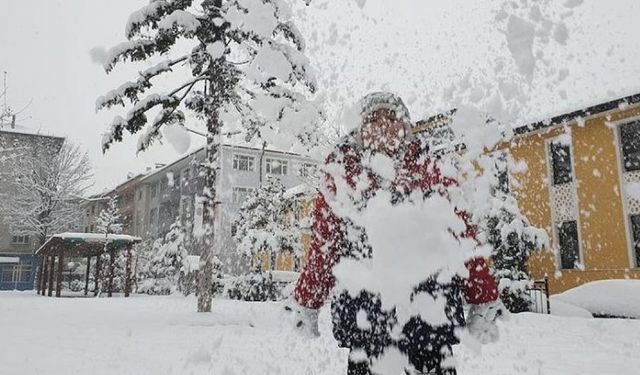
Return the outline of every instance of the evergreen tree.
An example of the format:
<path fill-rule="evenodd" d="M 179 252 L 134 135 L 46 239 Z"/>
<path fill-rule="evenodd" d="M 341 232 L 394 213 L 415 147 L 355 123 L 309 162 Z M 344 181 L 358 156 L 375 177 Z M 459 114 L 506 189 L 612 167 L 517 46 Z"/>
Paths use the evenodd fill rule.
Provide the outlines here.
<path fill-rule="evenodd" d="M 107 206 L 101 210 L 96 220 L 96 231 L 105 235 L 106 241 L 104 247 L 103 252 L 100 256 L 100 273 L 101 277 L 97 285 L 99 292 L 109 288 L 108 282 L 111 269 L 111 258 L 112 254 L 109 248 L 108 236 L 112 234 L 118 234 L 122 233 L 123 223 L 122 217 L 118 205 L 118 196 L 113 196 L 108 198 Z M 114 272 L 112 291 L 124 290 L 126 259 L 125 251 L 113 252 Z"/>
<path fill-rule="evenodd" d="M 318 112 L 314 105 L 305 99 L 305 94 L 315 92 L 315 82 L 304 53 L 305 45 L 298 30 L 291 21 L 290 11 L 282 0 L 151 0 L 150 4 L 131 14 L 126 27 L 126 41 L 106 51 L 93 50 L 94 58 L 102 62 L 107 73 L 111 72 L 116 64 L 122 61 L 159 61 L 156 65 L 141 72 L 136 80 L 127 82 L 97 100 L 97 109 L 124 106 L 129 102 L 131 107 L 124 117 L 116 116 L 103 140 L 104 151 L 114 142 L 121 141 L 125 130 L 133 134 L 147 128 L 139 141 L 139 150 L 144 150 L 158 137 L 162 126 L 182 126 L 185 122 L 185 109 L 191 110 L 205 123 L 207 130 L 206 186 L 203 193 L 206 200 L 204 239 L 209 250 L 212 244 L 216 170 L 218 166 L 218 153 L 222 128 L 239 123 L 248 140 L 256 136 L 272 142 L 271 136 L 278 136 L 282 142 L 292 143 L 293 138 L 308 139 L 313 132 L 308 126 L 313 124 Z M 213 249 L 203 252 L 200 270 L 198 311 L 210 311 L 212 295 Z M 177 82 L 181 66 L 186 80 L 165 92 L 156 87 L 156 78 L 164 77 L 167 82 Z M 291 127 L 289 135 L 281 131 Z M 187 53 L 182 53 L 186 44 L 189 48 Z M 149 121 L 148 115 L 153 112 L 153 120 Z M 173 78 L 166 79 L 171 71 Z"/>
<path fill-rule="evenodd" d="M 260 251 L 269 251 L 288 250 L 297 255 L 301 255 L 302 247 L 300 243 L 301 231 L 294 219 L 295 211 L 295 197 L 287 195 L 285 187 L 276 177 L 268 176 L 263 185 L 252 193 L 241 207 L 233 226 L 235 227 L 234 239 L 238 245 L 237 249 L 242 255 L 253 256 Z"/>
<path fill-rule="evenodd" d="M 162 238 L 154 241 L 149 262 L 142 276 L 143 280 L 139 291 L 149 294 L 169 294 L 181 289 L 180 284 L 181 274 L 184 267 L 185 259 L 187 255 L 185 239 L 185 234 L 178 220 L 171 227 L 168 233 Z"/>
<path fill-rule="evenodd" d="M 510 184 L 508 172 L 509 166 L 514 164 L 510 157 L 504 153 L 495 158 L 495 168 L 492 172 L 494 178 L 491 211 L 482 224 L 482 229 L 486 234 L 488 243 L 493 247 L 492 260 L 492 272 L 498 282 L 502 301 L 511 312 L 524 312 L 530 310 L 530 299 L 529 290 L 532 284 L 527 265 L 531 252 L 543 248 L 547 240 L 546 232 L 530 225 L 527 219 L 519 210 L 516 199 L 510 191 Z"/>
<path fill-rule="evenodd" d="M 101 211 L 96 219 L 96 228 L 99 233 L 104 233 L 105 235 L 112 234 L 121 234 L 123 225 L 122 221 L 122 217 L 119 210 L 118 203 L 118 196 L 113 196 L 109 198 L 106 208 Z"/>

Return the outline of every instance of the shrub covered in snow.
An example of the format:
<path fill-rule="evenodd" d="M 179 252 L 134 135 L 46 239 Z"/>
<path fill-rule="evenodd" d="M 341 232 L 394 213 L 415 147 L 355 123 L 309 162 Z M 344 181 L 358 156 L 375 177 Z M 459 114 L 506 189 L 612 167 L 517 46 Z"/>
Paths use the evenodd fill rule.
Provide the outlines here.
<path fill-rule="evenodd" d="M 270 273 L 252 273 L 228 280 L 225 286 L 225 294 L 231 299 L 250 301 L 274 301 L 282 299 L 279 288 Z"/>
<path fill-rule="evenodd" d="M 234 224 L 235 229 L 234 239 L 238 244 L 237 250 L 243 255 L 252 256 L 257 252 L 263 250 L 276 251 L 285 249 L 300 255 L 303 250 L 300 242 L 301 230 L 293 218 L 295 206 L 295 198 L 286 194 L 286 188 L 278 179 L 268 175 L 263 185 L 252 193 L 241 207 Z"/>
<path fill-rule="evenodd" d="M 139 275 L 142 281 L 139 285 L 139 292 L 149 294 L 170 294 L 178 290 L 182 290 L 180 284 L 184 267 L 184 263 L 187 255 L 185 234 L 178 221 L 172 225 L 168 233 L 161 239 L 155 240 L 150 250 L 149 263 Z"/>

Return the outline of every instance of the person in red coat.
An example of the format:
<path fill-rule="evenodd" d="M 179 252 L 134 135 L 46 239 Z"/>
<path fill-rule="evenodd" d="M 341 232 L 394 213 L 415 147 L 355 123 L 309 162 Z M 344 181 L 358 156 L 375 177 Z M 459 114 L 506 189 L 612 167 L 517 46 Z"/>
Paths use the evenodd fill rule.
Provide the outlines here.
<path fill-rule="evenodd" d="M 312 239 L 307 262 L 297 282 L 293 297 L 287 308 L 297 314 L 297 326 L 314 335 L 318 335 L 317 319 L 318 311 L 325 303 L 335 286 L 334 266 L 346 258 L 364 259 L 371 256 L 371 247 L 368 243 L 366 231 L 357 225 L 348 217 L 337 215 L 329 203 L 342 188 L 356 207 L 365 207 L 369 199 L 381 190 L 389 191 L 394 205 L 418 190 L 426 197 L 432 194 L 447 195 L 447 189 L 457 182 L 442 176 L 436 161 L 426 157 L 428 151 L 423 144 L 412 136 L 408 111 L 400 98 L 388 93 L 375 93 L 367 96 L 360 103 L 361 126 L 344 139 L 327 158 L 327 166 L 340 166 L 345 174 L 341 176 L 327 174 L 322 192 L 316 199 L 312 228 Z M 371 364 L 392 346 L 408 356 L 409 362 L 418 373 L 456 374 L 451 357 L 451 346 L 458 343 L 455 330 L 467 324 L 470 332 L 484 342 L 497 339 L 496 318 L 507 313 L 498 298 L 497 286 L 483 258 L 478 257 L 466 262 L 469 277 L 445 283 L 436 281 L 436 275 L 424 274 L 424 281 L 415 287 L 415 293 L 426 293 L 446 299 L 446 314 L 449 324 L 432 326 L 416 315 L 399 328 L 395 309 L 383 309 L 379 295 L 371 291 L 363 290 L 356 296 L 345 291 L 335 291 L 331 303 L 334 336 L 341 346 L 352 349 L 347 371 L 349 375 L 371 374 Z M 395 178 L 387 182 L 371 169 L 369 161 L 377 153 L 382 153 L 394 160 Z M 466 232 L 451 234 L 458 237 L 475 238 L 474 228 L 467 224 Z M 471 307 L 466 323 L 463 311 L 463 298 Z M 360 324 L 358 314 L 366 314 L 367 326 Z M 468 222 L 466 212 L 455 212 L 459 217 Z"/>

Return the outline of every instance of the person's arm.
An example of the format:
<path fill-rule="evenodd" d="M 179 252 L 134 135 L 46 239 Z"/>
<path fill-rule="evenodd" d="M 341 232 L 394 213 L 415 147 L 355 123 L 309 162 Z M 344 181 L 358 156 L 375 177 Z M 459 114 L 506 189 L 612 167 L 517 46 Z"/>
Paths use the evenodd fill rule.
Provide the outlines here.
<path fill-rule="evenodd" d="M 323 305 L 335 283 L 335 279 L 332 273 L 332 269 L 338 259 L 338 253 L 337 249 L 339 245 L 341 221 L 331 210 L 323 195 L 316 197 L 312 229 L 313 233 L 312 243 L 309 250 L 308 259 L 297 282 L 294 293 L 295 300 L 300 306 L 311 309 L 319 309 Z"/>
<path fill-rule="evenodd" d="M 473 305 L 479 305 L 492 302 L 498 300 L 498 289 L 496 281 L 490 273 L 489 268 L 485 259 L 481 257 L 475 257 L 465 263 L 469 273 L 469 277 L 464 282 L 464 294 L 466 302 Z M 466 225 L 466 230 L 462 237 L 471 238 L 477 241 L 475 229 L 470 224 L 468 218 L 468 214 L 464 212 L 457 213 L 464 221 Z"/>

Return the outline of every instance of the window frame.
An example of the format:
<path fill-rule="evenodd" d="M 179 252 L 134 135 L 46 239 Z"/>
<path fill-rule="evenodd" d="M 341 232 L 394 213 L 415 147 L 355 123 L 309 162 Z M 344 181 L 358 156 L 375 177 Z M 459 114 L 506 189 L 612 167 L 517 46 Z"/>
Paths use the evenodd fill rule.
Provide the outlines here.
<path fill-rule="evenodd" d="M 573 148 L 572 143 L 566 144 L 559 142 L 557 137 L 548 141 L 548 149 L 547 151 L 550 168 L 550 182 L 552 186 L 564 185 L 575 181 L 575 173 L 574 169 L 575 167 L 573 157 Z M 568 168 L 555 165 L 557 160 L 555 156 L 560 154 L 555 152 L 556 147 L 567 148 L 568 152 L 567 158 L 569 163 Z M 563 175 L 559 175 L 558 171 L 566 173 L 567 171 L 569 180 L 566 180 L 567 177 Z M 570 134 L 563 134 L 562 136 L 570 136 Z"/>
<path fill-rule="evenodd" d="M 29 283 L 31 280 L 33 272 L 33 264 L 30 262 L 19 262 L 19 263 L 10 265 L 3 268 L 1 277 L 0 282 L 17 284 L 18 283 Z M 8 279 L 6 275 L 10 275 Z"/>
<path fill-rule="evenodd" d="M 265 157 L 265 174 L 276 175 L 288 175 L 289 164 L 289 160 L 283 158 L 271 157 Z M 276 161 L 280 163 L 279 167 L 281 172 L 277 173 L 273 172 L 273 168 L 275 168 L 270 164 L 275 161 Z M 284 173 L 283 171 L 284 168 Z"/>
<path fill-rule="evenodd" d="M 299 173 L 300 177 L 309 177 L 313 174 L 309 172 L 314 171 L 317 167 L 317 165 L 313 163 L 307 162 L 302 162 L 300 165 Z"/>
<path fill-rule="evenodd" d="M 632 250 L 632 259 L 631 259 L 634 269 L 640 267 L 640 214 L 632 214 L 628 215 L 631 234 Z"/>
<path fill-rule="evenodd" d="M 28 234 L 18 234 L 16 235 L 12 235 L 11 245 L 27 245 L 31 244 L 31 236 Z"/>
<path fill-rule="evenodd" d="M 581 265 L 583 265 L 583 259 L 581 238 L 580 231 L 580 223 L 578 219 L 574 220 L 568 220 L 556 223 L 554 228 L 555 230 L 557 245 L 558 269 L 562 271 L 569 270 L 581 270 Z M 573 267 L 565 267 L 564 261 L 563 250 L 563 238 L 562 233 L 567 233 L 563 231 L 563 226 L 568 224 L 575 224 L 575 237 L 576 245 L 575 253 L 576 257 L 573 263 Z"/>
<path fill-rule="evenodd" d="M 256 157 L 252 155 L 240 153 L 234 153 L 232 159 L 232 169 L 237 171 L 244 172 L 255 172 L 256 168 Z M 242 162 L 246 162 L 247 169 L 241 169 Z M 245 160 L 240 160 L 241 158 L 245 158 Z"/>
<path fill-rule="evenodd" d="M 627 119 L 623 122 L 620 122 L 617 127 L 617 134 L 619 142 L 617 146 L 620 154 L 621 168 L 623 173 L 627 173 L 640 171 L 640 119 Z M 631 154 L 638 158 L 632 162 L 636 165 L 630 167 L 628 166 L 626 149 L 625 141 L 625 137 L 623 135 L 625 125 L 626 126 L 632 126 L 637 127 L 638 137 L 632 137 L 632 140 L 638 141 L 637 150 L 633 154 Z"/>

